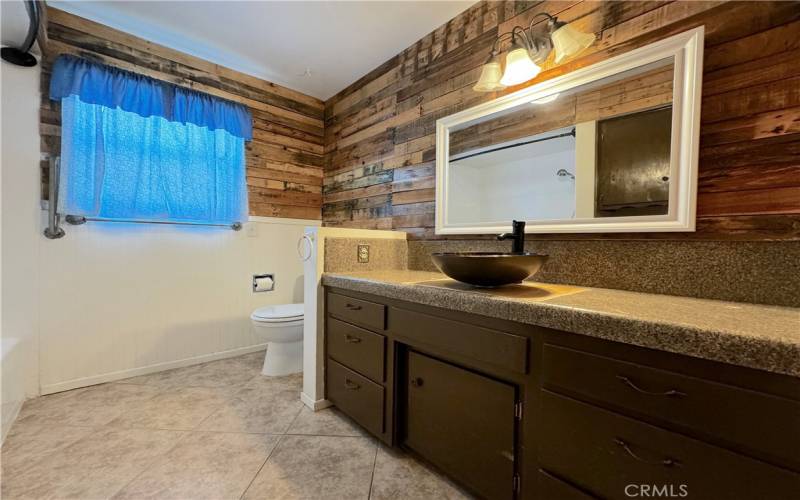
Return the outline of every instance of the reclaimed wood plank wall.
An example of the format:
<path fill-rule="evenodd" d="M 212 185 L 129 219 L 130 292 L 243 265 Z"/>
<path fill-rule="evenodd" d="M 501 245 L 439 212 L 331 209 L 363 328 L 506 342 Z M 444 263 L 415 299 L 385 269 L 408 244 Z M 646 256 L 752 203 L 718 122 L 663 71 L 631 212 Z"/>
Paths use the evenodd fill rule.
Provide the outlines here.
<path fill-rule="evenodd" d="M 253 117 L 253 140 L 246 145 L 247 178 L 251 215 L 311 219 L 320 219 L 322 202 L 324 105 L 321 100 L 249 75 L 232 70 L 53 8 L 47 8 L 48 38 L 42 65 L 42 97 L 40 126 L 43 182 L 43 199 L 46 199 L 48 158 L 60 152 L 60 105 L 47 99 L 52 63 L 60 53 L 73 54 L 241 103 L 249 107 Z"/>
<path fill-rule="evenodd" d="M 325 166 L 323 218 L 324 225 L 409 231 L 414 238 L 434 239 L 434 145 L 436 119 L 499 96 L 471 91 L 497 33 L 509 31 L 514 25 L 527 26 L 535 13 L 545 11 L 599 36 L 595 44 L 578 57 L 557 67 L 549 60 L 533 84 L 703 24 L 706 28 L 698 206 L 698 229 L 696 233 L 667 233 L 551 236 L 558 239 L 587 238 L 625 238 L 800 240 L 800 64 L 800 2 L 635 1 L 601 2 L 568 0 L 533 2 L 479 2 L 325 102 Z"/>

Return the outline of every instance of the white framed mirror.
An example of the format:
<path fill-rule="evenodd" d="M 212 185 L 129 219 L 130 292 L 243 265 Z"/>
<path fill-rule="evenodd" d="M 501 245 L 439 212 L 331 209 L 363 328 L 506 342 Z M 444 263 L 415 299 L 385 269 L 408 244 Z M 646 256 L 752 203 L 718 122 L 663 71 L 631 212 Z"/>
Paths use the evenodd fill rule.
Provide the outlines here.
<path fill-rule="evenodd" d="M 527 233 L 573 233 L 695 231 L 695 223 L 703 45 L 702 26 L 595 64 L 540 83 L 438 120 L 436 131 L 436 234 L 494 234 L 508 230 L 513 219 L 527 221 Z"/>

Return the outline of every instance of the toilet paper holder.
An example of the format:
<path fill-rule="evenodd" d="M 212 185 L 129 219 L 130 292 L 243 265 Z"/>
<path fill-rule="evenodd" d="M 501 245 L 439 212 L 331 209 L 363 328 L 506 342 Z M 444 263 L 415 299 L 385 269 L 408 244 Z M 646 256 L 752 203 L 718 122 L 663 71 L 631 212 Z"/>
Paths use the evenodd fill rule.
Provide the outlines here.
<path fill-rule="evenodd" d="M 255 293 L 273 291 L 275 287 L 275 279 L 274 274 L 259 274 L 257 275 L 253 275 L 252 286 L 252 291 Z"/>

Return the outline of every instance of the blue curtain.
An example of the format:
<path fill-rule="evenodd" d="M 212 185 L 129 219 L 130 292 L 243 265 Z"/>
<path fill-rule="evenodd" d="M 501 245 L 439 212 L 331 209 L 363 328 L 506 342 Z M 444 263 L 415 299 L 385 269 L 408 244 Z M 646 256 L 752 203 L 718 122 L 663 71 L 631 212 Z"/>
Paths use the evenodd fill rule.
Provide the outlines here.
<path fill-rule="evenodd" d="M 85 103 L 101 105 L 113 109 L 118 108 L 145 117 L 156 116 L 180 123 L 191 123 L 214 130 L 223 129 L 236 136 L 249 141 L 252 137 L 252 120 L 248 109 L 243 105 L 116 68 L 68 55 L 60 55 L 54 64 L 50 86 L 50 99 L 57 101 L 75 94 Z"/>
<path fill-rule="evenodd" d="M 62 140 L 59 209 L 62 213 L 120 220 L 142 220 L 225 224 L 245 220 L 248 215 L 244 143 L 252 134 L 250 114 L 243 106 L 137 75 L 63 55 L 55 64 L 51 84 L 51 99 L 60 99 L 62 107 Z"/>

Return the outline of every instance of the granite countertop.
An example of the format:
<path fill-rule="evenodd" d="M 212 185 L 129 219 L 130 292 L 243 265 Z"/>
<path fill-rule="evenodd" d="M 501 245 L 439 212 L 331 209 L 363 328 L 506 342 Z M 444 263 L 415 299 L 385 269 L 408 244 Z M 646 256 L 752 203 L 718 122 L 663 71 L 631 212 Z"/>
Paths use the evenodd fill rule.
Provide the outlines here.
<path fill-rule="evenodd" d="M 437 272 L 391 270 L 347 273 L 324 273 L 322 279 L 323 285 L 378 295 L 384 297 L 557 329 L 660 350 L 800 377 L 800 309 L 604 289 L 530 282 L 497 289 L 478 289 L 455 281 Z"/>

